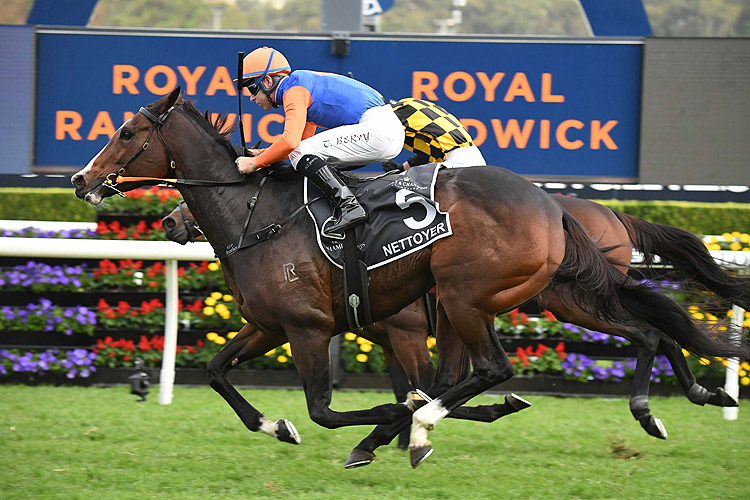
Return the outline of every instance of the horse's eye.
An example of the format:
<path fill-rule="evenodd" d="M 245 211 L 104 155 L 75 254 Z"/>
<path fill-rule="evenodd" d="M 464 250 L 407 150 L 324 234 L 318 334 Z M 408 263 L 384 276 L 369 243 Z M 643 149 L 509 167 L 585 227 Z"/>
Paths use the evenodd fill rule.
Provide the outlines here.
<path fill-rule="evenodd" d="M 132 131 L 128 129 L 123 129 L 121 132 L 120 136 L 122 140 L 127 141 L 133 138 L 134 135 Z"/>

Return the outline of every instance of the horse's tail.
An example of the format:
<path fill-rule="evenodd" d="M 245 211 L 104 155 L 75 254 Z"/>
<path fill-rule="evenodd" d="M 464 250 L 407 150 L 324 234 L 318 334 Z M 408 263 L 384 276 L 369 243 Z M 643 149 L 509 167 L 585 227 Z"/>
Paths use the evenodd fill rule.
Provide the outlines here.
<path fill-rule="evenodd" d="M 583 227 L 567 211 L 563 210 L 563 226 L 567 233 L 565 255 L 563 261 L 553 275 L 554 291 L 564 300 L 571 300 L 579 308 L 606 322 L 625 324 L 631 324 L 635 320 L 642 321 L 661 331 L 683 347 L 699 355 L 725 357 L 738 356 L 744 358 L 750 356 L 750 350 L 745 343 L 738 343 L 721 339 L 700 328 L 676 302 L 667 296 L 653 291 L 644 285 L 640 285 L 617 270 L 590 238 Z"/>
<path fill-rule="evenodd" d="M 746 310 L 750 310 L 750 277 L 737 277 L 725 272 L 716 263 L 700 239 L 688 231 L 671 226 L 654 223 L 623 213 L 612 210 L 626 228 L 633 246 L 644 255 L 644 263 L 649 266 L 657 255 L 662 261 L 669 264 L 684 277 L 701 284 L 719 296 L 732 302 Z"/>

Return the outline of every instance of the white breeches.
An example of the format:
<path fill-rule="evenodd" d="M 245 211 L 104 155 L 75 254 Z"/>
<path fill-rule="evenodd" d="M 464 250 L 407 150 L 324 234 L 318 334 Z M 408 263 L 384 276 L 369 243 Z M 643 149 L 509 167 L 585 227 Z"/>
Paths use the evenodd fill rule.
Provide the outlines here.
<path fill-rule="evenodd" d="M 367 110 L 362 116 L 357 124 L 345 125 L 322 131 L 306 139 L 302 140 L 297 148 L 289 154 L 289 159 L 294 167 L 303 156 L 310 154 L 318 156 L 330 164 L 339 166 L 362 165 L 379 162 L 393 158 L 399 154 L 403 148 L 405 136 L 403 126 L 390 105 L 384 105 Z"/>
<path fill-rule="evenodd" d="M 468 146 L 466 147 L 459 147 L 447 153 L 445 159 L 441 164 L 449 168 L 454 168 L 474 166 L 485 166 L 486 162 L 477 146 Z"/>

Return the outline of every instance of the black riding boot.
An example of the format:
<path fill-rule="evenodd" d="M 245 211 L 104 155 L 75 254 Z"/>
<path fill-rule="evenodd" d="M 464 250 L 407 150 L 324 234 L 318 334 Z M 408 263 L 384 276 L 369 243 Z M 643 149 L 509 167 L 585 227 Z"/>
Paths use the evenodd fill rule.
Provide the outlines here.
<path fill-rule="evenodd" d="M 365 211 L 349 188 L 344 184 L 321 158 L 313 155 L 304 155 L 299 162 L 296 168 L 304 175 L 317 187 L 323 192 L 334 208 L 338 208 L 340 216 L 333 224 L 324 228 L 325 232 L 343 235 L 346 230 L 365 221 L 368 216 Z"/>

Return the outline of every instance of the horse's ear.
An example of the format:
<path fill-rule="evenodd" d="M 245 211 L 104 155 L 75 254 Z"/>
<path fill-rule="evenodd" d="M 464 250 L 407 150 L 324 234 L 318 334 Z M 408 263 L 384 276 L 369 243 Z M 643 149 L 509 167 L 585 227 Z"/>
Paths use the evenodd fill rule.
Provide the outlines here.
<path fill-rule="evenodd" d="M 181 86 L 177 86 L 170 94 L 167 99 L 165 108 L 167 109 L 174 106 L 181 104 L 182 101 Z"/>

